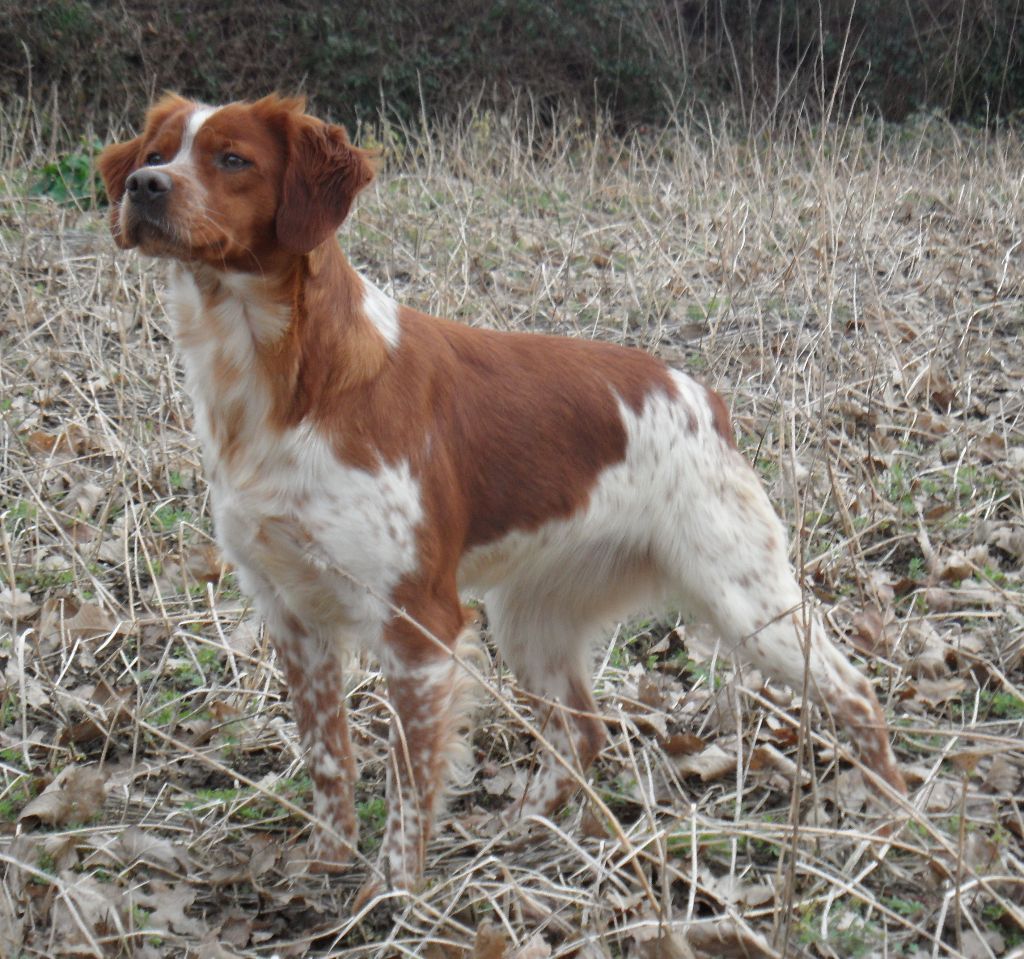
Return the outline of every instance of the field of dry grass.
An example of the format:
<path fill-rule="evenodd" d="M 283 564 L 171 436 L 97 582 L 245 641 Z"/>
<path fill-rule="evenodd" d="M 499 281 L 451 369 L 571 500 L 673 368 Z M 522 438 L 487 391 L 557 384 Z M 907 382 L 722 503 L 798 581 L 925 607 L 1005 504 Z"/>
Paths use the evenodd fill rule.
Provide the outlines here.
<path fill-rule="evenodd" d="M 913 788 L 903 824 L 888 838 L 830 724 L 751 672 L 737 676 L 701 628 L 668 617 L 621 626 L 595 660 L 599 701 L 611 734 L 584 797 L 555 819 L 506 833 L 495 819 L 536 759 L 512 677 L 494 666 L 471 739 L 477 765 L 455 791 L 430 851 L 426 889 L 352 907 L 382 834 L 386 704 L 373 662 L 355 662 L 349 676 L 354 729 L 363 772 L 358 794 L 364 859 L 343 877 L 313 877 L 296 868 L 289 851 L 308 827 L 309 788 L 276 661 L 213 543 L 199 458 L 162 307 L 162 267 L 115 251 L 102 214 L 27 195 L 36 170 L 49 157 L 32 117 L 10 108 L 0 132 L 0 865 L 0 956 L 330 956 L 504 959 L 724 956 L 868 956 L 1003 957 L 1024 955 L 1024 148 L 1019 131 L 981 133 L 926 119 L 900 129 L 859 122 L 820 129 L 802 121 L 766 134 L 698 119 L 624 143 L 565 118 L 549 130 L 484 114 L 448 132 L 378 131 L 388 164 L 340 234 L 351 259 L 401 301 L 474 324 L 610 339 L 648 349 L 725 393 L 742 449 L 759 470 L 793 533 L 793 554 L 838 639 L 871 677 L 894 728 L 896 750 Z"/>

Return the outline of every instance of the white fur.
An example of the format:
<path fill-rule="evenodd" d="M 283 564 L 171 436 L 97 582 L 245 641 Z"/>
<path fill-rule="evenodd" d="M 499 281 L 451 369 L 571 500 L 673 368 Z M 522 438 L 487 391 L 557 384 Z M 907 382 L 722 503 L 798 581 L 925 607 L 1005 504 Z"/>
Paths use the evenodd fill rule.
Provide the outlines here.
<path fill-rule="evenodd" d="M 198 104 L 195 109 L 190 113 L 183 130 L 182 140 L 178 150 L 174 157 L 170 160 L 160 164 L 154 164 L 150 169 L 161 169 L 179 174 L 188 178 L 190 182 L 198 186 L 200 182 L 196 175 L 197 169 L 192 149 L 199 130 L 206 121 L 219 108 Z"/>
<path fill-rule="evenodd" d="M 397 303 L 365 278 L 361 277 L 364 289 L 363 310 L 367 317 L 381 334 L 392 349 L 398 347 L 400 335 L 400 327 Z"/>
<path fill-rule="evenodd" d="M 386 599 L 399 581 L 417 567 L 416 530 L 422 518 L 419 486 L 406 462 L 382 465 L 374 473 L 342 464 L 316 428 L 305 422 L 282 433 L 268 424 L 271 401 L 255 363 L 258 342 L 282 333 L 288 322 L 287 310 L 265 308 L 258 277 L 220 277 L 234 294 L 212 310 L 204 310 L 201 294 L 190 271 L 177 265 L 172 272 L 170 307 L 208 474 L 215 527 L 226 557 L 238 567 L 240 581 L 268 617 L 279 617 L 278 605 L 302 618 L 305 624 L 327 638 L 355 635 L 377 652 L 382 628 L 392 615 Z M 234 404 L 238 411 L 234 459 L 228 459 L 218 437 L 214 416 Z M 237 375 L 229 384 L 216 376 L 217 362 L 230 364 Z"/>

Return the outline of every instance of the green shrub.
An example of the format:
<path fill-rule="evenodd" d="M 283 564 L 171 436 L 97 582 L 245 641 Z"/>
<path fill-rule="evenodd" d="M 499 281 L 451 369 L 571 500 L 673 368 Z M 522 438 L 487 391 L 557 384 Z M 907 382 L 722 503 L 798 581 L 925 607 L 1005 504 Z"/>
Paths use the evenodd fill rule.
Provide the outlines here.
<path fill-rule="evenodd" d="M 83 139 L 81 148 L 72 152 L 61 154 L 57 160 L 46 163 L 40 167 L 38 179 L 32 184 L 29 191 L 31 195 L 48 197 L 64 204 L 76 204 L 87 208 L 96 203 L 106 203 L 106 197 L 102 182 L 95 167 L 95 159 L 102 145 L 97 139 L 87 141 Z"/>

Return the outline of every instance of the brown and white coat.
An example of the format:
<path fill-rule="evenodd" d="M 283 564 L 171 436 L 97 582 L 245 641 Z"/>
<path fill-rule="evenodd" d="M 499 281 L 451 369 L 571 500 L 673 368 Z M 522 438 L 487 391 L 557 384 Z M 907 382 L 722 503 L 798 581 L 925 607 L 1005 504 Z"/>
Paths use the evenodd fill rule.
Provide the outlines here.
<path fill-rule="evenodd" d="M 344 651 L 357 642 L 379 657 L 395 712 L 384 859 L 392 883 L 409 886 L 420 874 L 464 683 L 451 653 L 464 629 L 463 591 L 483 597 L 496 644 L 522 686 L 549 710 L 545 736 L 584 770 L 601 748 L 605 735 L 590 692 L 590 650 L 608 623 L 638 608 L 665 603 L 712 624 L 732 653 L 792 687 L 808 690 L 854 741 L 865 767 L 895 790 L 904 791 L 879 705 L 868 682 L 829 641 L 816 614 L 806 607 L 788 560 L 785 533 L 757 479 L 735 447 L 725 405 L 715 393 L 641 352 L 589 341 L 472 329 L 398 305 L 349 266 L 333 234 L 374 173 L 372 156 L 350 145 L 344 130 L 306 116 L 301 101 L 274 98 L 213 108 L 168 95 L 151 109 L 140 137 L 108 147 L 99 162 L 112 202 L 112 230 L 120 246 L 171 259 L 170 311 L 201 438 L 218 540 L 263 615 L 284 670 L 314 783 L 314 858 L 329 867 L 345 862 L 356 840 L 355 769 L 346 721 L 341 670 Z M 550 756 L 517 808 L 525 815 L 552 812 L 574 781 Z"/>

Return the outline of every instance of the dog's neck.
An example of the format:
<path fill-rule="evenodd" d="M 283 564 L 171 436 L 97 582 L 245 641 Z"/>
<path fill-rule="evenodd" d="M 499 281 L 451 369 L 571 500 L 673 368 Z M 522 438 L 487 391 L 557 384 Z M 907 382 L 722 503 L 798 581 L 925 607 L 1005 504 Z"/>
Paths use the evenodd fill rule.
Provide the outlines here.
<path fill-rule="evenodd" d="M 225 272 L 201 265 L 175 263 L 171 275 L 169 307 L 176 341 L 185 367 L 187 388 L 195 407 L 197 426 L 208 459 L 230 459 L 230 452 L 246 442 L 246 436 L 267 428 L 275 432 L 296 427 L 304 421 L 328 420 L 356 393 L 379 377 L 399 340 L 398 306 L 351 267 L 333 238 L 304 257 L 297 257 L 285 267 L 267 275 Z"/>
<path fill-rule="evenodd" d="M 398 308 L 393 301 L 361 276 L 351 267 L 334 238 L 304 256 L 295 258 L 268 274 L 225 272 L 203 264 L 175 264 L 172 272 L 170 305 L 175 338 L 187 365 L 206 367 L 215 378 L 232 368 L 265 379 L 265 387 L 273 392 L 278 411 L 286 420 L 301 419 L 311 406 L 372 381 L 380 373 L 389 352 L 399 344 Z"/>

